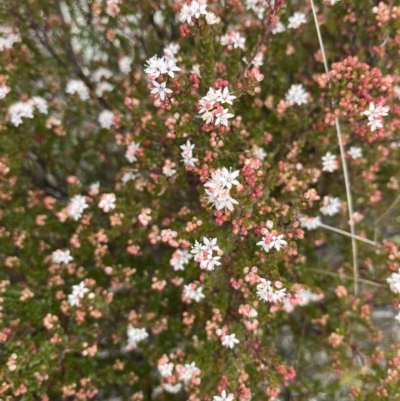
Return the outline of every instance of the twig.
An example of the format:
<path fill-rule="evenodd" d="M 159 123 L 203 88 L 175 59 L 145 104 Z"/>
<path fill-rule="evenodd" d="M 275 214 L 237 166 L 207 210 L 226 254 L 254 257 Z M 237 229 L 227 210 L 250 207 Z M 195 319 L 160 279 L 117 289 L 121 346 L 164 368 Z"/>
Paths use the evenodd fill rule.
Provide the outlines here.
<path fill-rule="evenodd" d="M 385 211 L 374 221 L 374 239 L 376 242 L 377 236 L 377 223 L 390 211 L 391 211 L 398 202 L 400 199 L 400 194 Z"/>
<path fill-rule="evenodd" d="M 305 267 L 306 270 L 309 270 L 317 272 L 323 274 L 335 277 L 337 277 L 349 280 L 354 280 L 354 277 L 348 275 L 342 274 L 337 273 L 324 270 L 317 269 L 308 267 Z M 357 281 L 366 284 L 382 288 L 387 288 L 387 285 L 382 284 L 372 281 L 360 278 L 357 278 Z"/>
<path fill-rule="evenodd" d="M 379 245 L 377 242 L 370 240 L 354 234 L 350 233 L 334 227 L 327 225 L 323 223 L 319 223 L 318 226 L 338 233 L 369 244 L 378 247 Z"/>
<path fill-rule="evenodd" d="M 357 297 L 359 290 L 358 281 L 359 274 L 357 256 L 357 245 L 355 237 L 355 228 L 353 218 L 353 212 L 352 199 L 349 175 L 347 165 L 344 148 L 342 140 L 341 128 L 338 116 L 335 117 L 335 122 L 343 169 L 345 184 L 348 207 L 350 229 L 352 236 L 353 271 L 354 277 L 354 293 Z M 319 42 L 328 83 L 330 84 L 329 70 L 326 55 L 322 38 L 317 18 L 315 7 L 314 0 L 310 0 L 315 24 Z M 332 99 L 332 107 L 334 107 L 334 102 Z"/>

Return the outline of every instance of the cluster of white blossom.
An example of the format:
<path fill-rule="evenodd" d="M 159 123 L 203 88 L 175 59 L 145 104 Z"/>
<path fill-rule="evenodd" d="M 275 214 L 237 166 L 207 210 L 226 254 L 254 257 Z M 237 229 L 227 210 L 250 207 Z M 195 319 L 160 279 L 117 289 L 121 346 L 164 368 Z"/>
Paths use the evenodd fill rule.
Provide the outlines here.
<path fill-rule="evenodd" d="M 289 23 L 288 26 L 289 30 L 291 28 L 296 29 L 300 27 L 300 25 L 305 24 L 307 21 L 306 16 L 304 13 L 300 12 L 295 12 L 292 16 L 288 18 Z"/>
<path fill-rule="evenodd" d="M 392 292 L 396 293 L 400 293 L 400 270 L 399 268 L 399 273 L 392 273 L 390 277 L 386 280 L 388 283 Z"/>
<path fill-rule="evenodd" d="M 225 46 L 232 45 L 234 49 L 239 48 L 244 50 L 245 46 L 245 41 L 246 41 L 245 37 L 241 36 L 239 32 L 234 31 L 230 31 L 221 37 L 220 41 L 221 45 Z"/>
<path fill-rule="evenodd" d="M 114 114 L 112 111 L 108 110 L 103 110 L 100 114 L 98 118 L 98 122 L 99 122 L 101 127 L 105 129 L 110 129 L 111 127 L 114 123 Z"/>
<path fill-rule="evenodd" d="M 140 147 L 140 143 L 135 143 L 133 140 L 128 146 L 125 155 L 126 159 L 131 163 L 137 161 L 136 154 Z"/>
<path fill-rule="evenodd" d="M 221 344 L 226 347 L 230 349 L 232 349 L 234 348 L 236 344 L 240 343 L 240 342 L 236 337 L 236 333 L 235 335 L 234 333 L 229 335 L 225 334 L 221 336 Z"/>
<path fill-rule="evenodd" d="M 6 96 L 11 90 L 12 89 L 8 86 L 3 84 L 1 85 L 0 86 L 0 99 L 4 99 Z"/>
<path fill-rule="evenodd" d="M 68 295 L 68 301 L 71 307 L 72 306 L 79 306 L 79 300 L 83 298 L 85 293 L 87 293 L 89 290 L 85 287 L 84 280 L 77 285 L 72 286 L 72 293 Z"/>
<path fill-rule="evenodd" d="M 52 253 L 52 259 L 54 263 L 59 264 L 64 263 L 62 264 L 67 264 L 73 260 L 73 258 L 70 254 L 70 252 L 69 250 L 63 251 L 59 249 Z"/>
<path fill-rule="evenodd" d="M 91 79 L 95 82 L 96 86 L 95 92 L 97 97 L 102 97 L 104 92 L 106 91 L 110 92 L 114 90 L 114 86 L 110 84 L 110 83 L 106 81 L 102 81 L 103 78 L 108 79 L 112 77 L 112 72 L 104 67 L 101 67 L 96 70 L 92 73 Z"/>
<path fill-rule="evenodd" d="M 196 302 L 200 302 L 206 296 L 202 293 L 204 288 L 195 284 L 191 283 L 192 284 L 184 285 L 184 289 L 183 293 L 184 297 L 188 298 L 195 301 Z"/>
<path fill-rule="evenodd" d="M 282 248 L 288 244 L 284 239 L 284 234 L 279 234 L 276 230 L 272 230 L 273 224 L 272 221 L 267 221 L 267 228 L 263 228 L 260 233 L 264 236 L 261 241 L 257 243 L 265 252 L 269 252 L 270 250 L 275 248 L 278 252 Z"/>
<path fill-rule="evenodd" d="M 195 146 L 194 144 L 191 144 L 190 140 L 187 140 L 186 144 L 179 146 L 182 150 L 181 155 L 183 158 L 181 161 L 188 167 L 194 167 L 196 162 L 199 160 L 193 156 L 193 150 Z"/>
<path fill-rule="evenodd" d="M 200 268 L 206 270 L 210 271 L 214 270 L 215 266 L 221 265 L 222 264 L 218 261 L 222 258 L 219 256 L 214 256 L 213 252 L 217 252 L 218 255 L 222 254 L 222 252 L 217 244 L 217 238 L 211 239 L 204 237 L 203 239 L 203 243 L 199 243 L 196 239 L 194 247 L 193 245 L 190 253 L 194 254 L 194 260 L 200 264 Z"/>
<path fill-rule="evenodd" d="M 275 281 L 274 284 L 269 280 L 263 279 L 265 278 L 260 278 L 260 282 L 257 286 L 257 295 L 262 301 L 267 302 L 274 303 L 283 302 L 286 297 L 286 288 L 282 288 L 282 283 L 279 281 Z"/>
<path fill-rule="evenodd" d="M 33 96 L 30 100 L 26 101 L 19 101 L 15 103 L 10 106 L 8 111 L 9 115 L 9 120 L 14 126 L 18 127 L 22 122 L 22 118 L 34 118 L 33 112 L 35 108 L 42 114 L 48 114 L 48 106 L 47 102 L 44 98 L 37 96 Z"/>
<path fill-rule="evenodd" d="M 331 173 L 337 170 L 339 166 L 338 164 L 337 157 L 336 155 L 331 154 L 331 152 L 327 152 L 322 158 L 322 171 L 330 172 Z"/>
<path fill-rule="evenodd" d="M 83 81 L 74 79 L 72 79 L 68 81 L 66 88 L 66 93 L 73 95 L 73 94 L 77 94 L 82 101 L 87 101 L 90 97 L 88 88 Z"/>
<path fill-rule="evenodd" d="M 81 217 L 83 212 L 88 206 L 85 196 L 79 195 L 75 195 L 73 198 L 72 197 L 68 206 L 68 215 L 75 220 L 79 220 Z"/>
<path fill-rule="evenodd" d="M 102 194 L 98 205 L 100 209 L 101 209 L 106 213 L 110 212 L 111 210 L 115 209 L 116 205 L 115 206 L 116 198 L 115 194 L 111 193 L 107 193 L 109 194 Z"/>
<path fill-rule="evenodd" d="M 362 157 L 363 155 L 362 149 L 359 147 L 357 147 L 351 146 L 347 153 L 350 155 L 353 160 L 355 160 Z"/>
<path fill-rule="evenodd" d="M 376 131 L 376 129 L 383 128 L 383 117 L 388 115 L 389 107 L 385 107 L 381 105 L 375 105 L 374 103 L 370 103 L 369 108 L 369 109 L 363 112 L 363 115 L 366 115 L 368 118 L 368 123 L 367 125 L 371 127 L 372 132 Z"/>
<path fill-rule="evenodd" d="M 121 57 L 118 62 L 119 70 L 124 74 L 129 74 L 131 71 L 131 66 L 133 62 L 133 58 L 126 56 Z"/>
<path fill-rule="evenodd" d="M 234 401 L 234 394 L 231 393 L 227 394 L 225 389 L 221 392 L 221 396 L 213 396 L 213 401 Z"/>
<path fill-rule="evenodd" d="M 167 58 L 164 56 L 160 58 L 156 55 L 146 61 L 147 66 L 144 71 L 145 71 L 149 79 L 154 83 L 156 79 L 165 74 L 172 78 L 176 77 L 175 76 L 175 72 L 182 70 L 176 66 L 176 61 L 175 57 Z"/>
<path fill-rule="evenodd" d="M 233 171 L 224 167 L 224 168 L 216 170 L 211 173 L 211 177 L 204 185 L 206 188 L 206 193 L 208 196 L 208 202 L 215 206 L 217 210 L 221 210 L 226 209 L 230 211 L 234 210 L 233 204 L 238 204 L 238 202 L 230 196 L 230 191 L 233 185 L 237 186 L 240 184 L 237 178 L 240 172 L 239 170 Z"/>
<path fill-rule="evenodd" d="M 131 348 L 135 348 L 139 342 L 143 341 L 144 340 L 149 336 L 145 329 L 144 328 L 138 329 L 139 328 L 135 328 L 130 324 L 129 324 L 127 329 L 128 343 L 128 347 Z"/>
<path fill-rule="evenodd" d="M 177 249 L 173 254 L 170 261 L 170 265 L 173 267 L 174 271 L 184 271 L 185 267 L 193 257 L 187 250 Z"/>
<path fill-rule="evenodd" d="M 22 122 L 22 118 L 33 118 L 33 112 L 34 110 L 33 103 L 29 101 L 23 102 L 25 101 L 18 101 L 10 106 L 8 111 L 9 113 L 9 120 L 14 126 L 18 127 Z"/>
<path fill-rule="evenodd" d="M 185 3 L 182 7 L 179 17 L 180 22 L 184 23 L 188 23 L 190 25 L 194 25 L 194 19 L 198 20 L 201 16 L 201 15 L 205 16 L 206 23 L 209 25 L 212 25 L 220 22 L 220 18 L 217 18 L 214 13 L 207 11 L 207 0 L 194 0 L 189 4 Z"/>
<path fill-rule="evenodd" d="M 321 220 L 319 216 L 316 217 L 302 216 L 299 219 L 299 221 L 301 225 L 301 227 L 305 228 L 308 230 L 313 230 L 317 228 L 321 222 Z"/>
<path fill-rule="evenodd" d="M 207 95 L 202 98 L 199 102 L 200 109 L 198 113 L 202 114 L 202 119 L 208 124 L 214 123 L 216 126 L 221 125 L 228 126 L 228 119 L 229 119 L 235 116 L 233 114 L 229 113 L 229 109 L 225 109 L 219 104 L 224 104 L 226 103 L 232 105 L 232 100 L 236 98 L 236 96 L 232 95 L 226 86 L 223 90 L 221 89 L 216 90 L 213 88 L 209 88 Z"/>
<path fill-rule="evenodd" d="M 139 175 L 138 174 L 138 170 L 136 169 L 129 169 L 129 170 L 123 173 L 121 180 L 123 184 L 126 184 L 127 182 L 135 180 Z"/>
<path fill-rule="evenodd" d="M 14 43 L 20 42 L 21 38 L 19 34 L 12 31 L 12 29 L 6 26 L 0 26 L 0 50 L 1 52 L 7 49 L 11 49 L 13 47 Z"/>
<path fill-rule="evenodd" d="M 339 198 L 334 198 L 330 196 L 324 196 L 323 200 L 323 204 L 321 208 L 320 209 L 321 213 L 328 216 L 332 216 L 336 214 L 340 211 L 341 202 Z"/>
<path fill-rule="evenodd" d="M 296 104 L 298 105 L 307 104 L 308 102 L 308 94 L 305 90 L 302 84 L 292 84 L 285 96 L 285 100 L 289 103 L 290 107 Z"/>

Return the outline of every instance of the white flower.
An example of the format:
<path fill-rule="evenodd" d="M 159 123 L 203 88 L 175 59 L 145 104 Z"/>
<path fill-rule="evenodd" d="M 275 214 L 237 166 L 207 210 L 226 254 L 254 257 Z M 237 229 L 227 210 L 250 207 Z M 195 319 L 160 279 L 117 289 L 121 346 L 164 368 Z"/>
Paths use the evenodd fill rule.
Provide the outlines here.
<path fill-rule="evenodd" d="M 336 214 L 340 211 L 341 202 L 339 198 L 334 198 L 329 196 L 325 196 L 323 199 L 323 205 L 320 209 L 321 213 L 325 215 L 332 216 Z"/>
<path fill-rule="evenodd" d="M 196 302 L 199 302 L 206 297 L 205 296 L 202 292 L 203 291 L 203 287 L 197 287 L 193 284 L 188 284 L 190 285 L 184 285 L 184 296 Z"/>
<path fill-rule="evenodd" d="M 85 293 L 89 292 L 88 288 L 85 287 L 84 281 L 82 281 L 77 285 L 73 285 L 72 288 L 72 293 L 80 298 L 83 298 Z"/>
<path fill-rule="evenodd" d="M 147 66 L 144 71 L 148 74 L 149 79 L 153 80 L 159 77 L 161 73 L 161 72 L 165 67 L 165 57 L 159 58 L 156 55 L 146 61 Z"/>
<path fill-rule="evenodd" d="M 206 0 L 193 0 L 190 5 L 190 7 L 192 14 L 196 19 L 200 18 L 200 15 L 205 15 L 207 14 L 206 5 L 207 7 Z"/>
<path fill-rule="evenodd" d="M 96 86 L 96 90 L 95 92 L 97 97 L 102 97 L 104 92 L 106 91 L 110 92 L 113 91 L 114 87 L 114 86 L 107 82 L 101 82 Z"/>
<path fill-rule="evenodd" d="M 214 13 L 212 12 L 208 12 L 206 15 L 206 21 L 208 25 L 211 25 L 219 23 L 221 21 L 219 17 L 216 17 Z"/>
<path fill-rule="evenodd" d="M 144 340 L 149 336 L 145 329 L 143 327 L 142 329 L 134 328 L 130 323 L 127 329 L 128 343 L 128 347 L 136 347 L 137 343 L 138 343 Z"/>
<path fill-rule="evenodd" d="M 231 211 L 234 209 L 232 204 L 238 204 L 238 202 L 230 196 L 230 190 L 232 187 L 232 185 L 238 186 L 240 182 L 236 179 L 239 175 L 240 171 L 239 170 L 235 171 L 229 170 L 225 168 L 217 170 L 214 172 L 212 172 L 211 177 L 204 185 L 206 188 L 206 193 L 208 196 L 208 202 L 214 204 L 217 210 L 227 209 Z"/>
<path fill-rule="evenodd" d="M 1 52 L 7 49 L 11 49 L 13 47 L 14 43 L 22 41 L 21 40 L 20 34 L 12 32 L 11 28 L 5 26 L 1 26 L 0 29 L 0 35 L 1 33 L 0 40 L 0 50 Z"/>
<path fill-rule="evenodd" d="M 172 162 L 168 159 L 167 159 L 164 166 L 163 167 L 162 172 L 165 176 L 170 177 L 171 177 L 176 174 L 176 169 L 172 168 L 175 167 L 175 163 L 170 163 Z"/>
<path fill-rule="evenodd" d="M 33 106 L 31 102 L 24 102 L 20 101 L 13 104 L 9 107 L 9 119 L 12 124 L 17 127 L 22 123 L 22 118 L 33 118 Z"/>
<path fill-rule="evenodd" d="M 185 166 L 195 166 L 195 164 L 198 160 L 198 159 L 193 157 L 193 152 L 192 154 L 193 148 L 196 146 L 193 144 L 191 144 L 190 140 L 187 140 L 186 144 L 180 146 L 181 150 L 182 148 L 181 156 L 184 158 L 180 161 L 184 162 Z"/>
<path fill-rule="evenodd" d="M 321 296 L 317 294 L 312 293 L 309 289 L 306 289 L 302 288 L 297 294 L 300 299 L 299 305 L 301 306 L 305 306 L 312 302 L 316 302 L 320 300 L 321 298 Z"/>
<path fill-rule="evenodd" d="M 84 83 L 83 81 L 79 80 L 71 79 L 67 84 L 66 89 L 66 93 L 71 94 L 78 94 L 78 95 L 82 101 L 88 100 L 90 98 L 89 93 L 89 91 L 87 87 Z"/>
<path fill-rule="evenodd" d="M 195 261 L 200 264 L 200 268 L 204 269 L 209 271 L 214 270 L 214 267 L 222 264 L 219 262 L 220 256 L 213 256 L 213 251 L 219 252 L 220 250 L 217 244 L 217 239 L 215 238 L 211 240 L 205 237 L 203 239 L 203 245 L 196 240 L 194 245 L 191 250 L 191 253 L 194 253 Z"/>
<path fill-rule="evenodd" d="M 303 13 L 299 12 L 295 12 L 294 15 L 288 18 L 289 24 L 288 23 L 288 28 L 297 28 L 302 24 L 306 23 L 307 22 L 306 15 Z"/>
<path fill-rule="evenodd" d="M 185 369 L 180 373 L 179 378 L 179 380 L 183 381 L 186 385 L 187 384 L 192 380 L 194 374 L 195 375 L 196 375 L 200 373 L 200 369 L 196 367 L 195 362 L 190 363 L 192 364 L 185 364 L 183 368 Z"/>
<path fill-rule="evenodd" d="M 329 5 L 334 5 L 340 1 L 341 0 L 324 0 L 325 3 Z"/>
<path fill-rule="evenodd" d="M 36 96 L 32 98 L 33 104 L 41 114 L 48 114 L 48 106 L 47 102 L 44 98 Z"/>
<path fill-rule="evenodd" d="M 383 128 L 383 116 L 387 116 L 388 115 L 389 107 L 384 107 L 380 105 L 375 106 L 375 104 L 370 102 L 369 109 L 363 112 L 364 115 L 368 116 L 368 123 L 367 125 L 371 127 L 371 131 L 373 132 L 377 129 L 379 128 Z"/>
<path fill-rule="evenodd" d="M 253 155 L 260 160 L 263 161 L 267 155 L 267 154 L 264 149 L 256 145 L 253 145 L 252 150 Z"/>
<path fill-rule="evenodd" d="M 92 80 L 97 83 L 100 82 L 103 77 L 107 79 L 111 78 L 113 74 L 112 73 L 111 71 L 103 67 L 101 67 L 99 68 L 93 72 L 92 76 Z"/>
<path fill-rule="evenodd" d="M 115 206 L 116 198 L 115 194 L 111 193 L 108 194 L 103 194 L 101 197 L 101 199 L 98 205 L 105 213 L 107 213 L 114 209 L 115 209 L 116 205 Z"/>
<path fill-rule="evenodd" d="M 11 90 L 11 88 L 5 85 L 1 85 L 0 88 L 0 99 L 4 99 L 6 96 Z"/>
<path fill-rule="evenodd" d="M 175 61 L 175 54 L 177 54 L 180 49 L 180 45 L 176 43 L 171 43 L 164 47 L 163 52 L 166 59 L 174 59 Z"/>
<path fill-rule="evenodd" d="M 300 105 L 309 103 L 308 102 L 308 95 L 304 88 L 302 84 L 292 84 L 285 96 L 285 99 L 291 106 L 295 104 Z"/>
<path fill-rule="evenodd" d="M 84 196 L 80 195 L 75 195 L 70 201 L 69 205 L 68 206 L 68 215 L 74 219 L 75 220 L 79 220 L 82 215 L 83 211 L 89 206 L 86 202 L 86 198 Z"/>
<path fill-rule="evenodd" d="M 338 169 L 338 162 L 336 159 L 337 156 L 332 154 L 329 152 L 327 152 L 325 156 L 322 157 L 322 164 L 323 166 L 322 171 L 330 172 L 331 173 Z"/>
<path fill-rule="evenodd" d="M 140 147 L 140 143 L 135 143 L 133 140 L 129 145 L 125 154 L 126 159 L 131 163 L 137 161 L 136 154 Z"/>
<path fill-rule="evenodd" d="M 150 93 L 155 95 L 161 99 L 163 101 L 164 101 L 168 94 L 173 92 L 171 89 L 167 88 L 166 87 L 166 82 L 164 82 L 160 83 L 156 81 L 152 81 L 152 83 L 154 87 L 155 88 L 151 89 Z"/>
<path fill-rule="evenodd" d="M 285 31 L 285 27 L 282 22 L 279 21 L 276 26 L 272 31 L 272 32 L 274 35 L 278 33 L 280 33 Z"/>
<path fill-rule="evenodd" d="M 396 293 L 400 293 L 400 270 L 399 268 L 399 273 L 392 273 L 390 277 L 385 280 L 388 282 L 388 283 L 392 292 Z"/>
<path fill-rule="evenodd" d="M 363 156 L 362 151 L 363 150 L 359 147 L 353 147 L 355 146 L 351 147 L 350 148 L 348 152 L 347 152 L 354 160 L 362 157 Z"/>
<path fill-rule="evenodd" d="M 221 396 L 213 396 L 213 401 L 233 401 L 234 399 L 234 395 L 231 393 L 230 393 L 227 395 L 225 390 L 224 389 L 221 393 Z"/>
<path fill-rule="evenodd" d="M 179 18 L 180 22 L 184 23 L 186 22 L 190 25 L 192 25 L 192 11 L 190 7 L 185 3 L 182 7 Z"/>
<path fill-rule="evenodd" d="M 174 368 L 174 364 L 172 363 L 166 363 L 166 364 L 158 366 L 158 370 L 161 376 L 164 377 L 168 377 L 172 376 L 172 373 Z"/>
<path fill-rule="evenodd" d="M 245 40 L 247 40 L 238 33 L 239 32 L 234 32 L 233 36 L 232 34 L 231 42 L 236 50 L 236 48 L 244 49 L 245 47 Z"/>
<path fill-rule="evenodd" d="M 68 264 L 71 260 L 72 262 L 73 258 L 70 254 L 70 252 L 69 250 L 63 251 L 59 249 L 52 253 L 52 259 L 54 263 L 59 264 L 63 263 L 64 264 Z"/>
<path fill-rule="evenodd" d="M 277 303 L 278 302 L 283 302 L 286 297 L 286 288 L 281 288 L 281 283 L 278 285 L 278 282 L 275 283 L 276 291 L 273 287 L 271 281 L 261 278 L 260 279 L 260 284 L 257 285 L 257 296 L 265 302 Z"/>
<path fill-rule="evenodd" d="M 223 111 L 215 115 L 216 118 L 215 123 L 216 126 L 221 125 L 228 126 L 228 119 L 233 118 L 234 116 L 234 114 L 229 113 L 229 110 L 227 109 L 223 109 Z"/>
<path fill-rule="evenodd" d="M 301 216 L 299 219 L 301 226 L 309 230 L 312 230 L 317 228 L 321 222 L 321 220 L 319 216 L 315 217 L 316 218 L 305 216 Z"/>
<path fill-rule="evenodd" d="M 114 114 L 112 111 L 108 110 L 103 110 L 100 114 L 98 118 L 98 122 L 99 122 L 101 127 L 105 129 L 110 129 L 111 127 L 114 123 Z"/>
<path fill-rule="evenodd" d="M 73 293 L 68 295 L 68 301 L 71 307 L 72 306 L 78 306 L 80 305 L 79 301 L 80 299 L 78 295 Z"/>
<path fill-rule="evenodd" d="M 169 58 L 164 64 L 162 68 L 161 69 L 161 74 L 166 74 L 170 76 L 172 78 L 174 78 L 174 72 L 177 72 L 181 70 L 180 68 L 176 66 L 175 61 L 173 58 Z"/>
<path fill-rule="evenodd" d="M 135 169 L 130 169 L 130 170 L 124 173 L 121 179 L 122 183 L 125 184 L 128 182 L 133 180 L 137 178 L 138 176 L 138 171 Z"/>
<path fill-rule="evenodd" d="M 217 92 L 219 91 L 219 94 L 217 100 L 222 103 L 227 103 L 231 105 L 233 105 L 232 100 L 236 98 L 237 97 L 229 93 L 228 87 L 225 87 L 223 91 L 220 90 L 220 88 Z"/>
<path fill-rule="evenodd" d="M 170 265 L 174 268 L 174 271 L 182 270 L 183 271 L 184 270 L 184 266 L 188 264 L 189 262 L 193 257 L 190 253 L 186 250 L 177 249 L 173 254 L 170 261 Z"/>
<path fill-rule="evenodd" d="M 120 71 L 124 74 L 129 74 L 131 71 L 131 65 L 133 62 L 133 58 L 126 56 L 125 56 L 120 59 L 119 59 L 118 63 Z"/>
<path fill-rule="evenodd" d="M 267 228 L 265 228 L 261 231 L 264 236 L 261 241 L 256 244 L 260 246 L 261 246 L 265 252 L 269 252 L 270 250 L 274 248 L 278 251 L 283 247 L 287 245 L 287 242 L 283 239 L 284 235 L 282 234 L 278 235 L 277 231 L 273 230 L 272 232 L 269 232 Z M 267 227 L 271 229 L 272 229 L 273 225 L 273 223 L 271 222 L 267 222 Z"/>
<path fill-rule="evenodd" d="M 178 393 L 182 388 L 182 384 L 180 383 L 176 383 L 175 385 L 168 383 L 166 383 L 162 385 L 162 388 L 169 393 L 174 394 Z"/>
<path fill-rule="evenodd" d="M 228 348 L 232 349 L 234 348 L 236 344 L 240 343 L 241 342 L 237 339 L 236 338 L 236 334 L 232 334 L 230 335 L 226 335 L 222 336 L 222 345 Z"/>

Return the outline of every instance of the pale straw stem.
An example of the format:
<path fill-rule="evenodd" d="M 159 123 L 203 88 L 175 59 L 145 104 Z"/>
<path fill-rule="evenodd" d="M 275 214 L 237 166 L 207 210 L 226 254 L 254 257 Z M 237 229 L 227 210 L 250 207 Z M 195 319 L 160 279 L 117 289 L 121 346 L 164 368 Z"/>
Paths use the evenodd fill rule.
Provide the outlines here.
<path fill-rule="evenodd" d="M 347 165 L 343 143 L 339 119 L 336 115 L 335 120 L 336 128 L 342 163 L 348 207 L 350 229 L 352 237 L 351 237 L 353 260 L 354 293 L 357 297 L 359 290 L 359 276 L 357 256 L 357 245 L 355 237 L 355 228 L 353 218 L 353 211 L 351 189 Z M 314 0 L 310 0 L 315 24 L 319 42 L 328 83 L 330 83 L 329 70 L 326 55 L 322 38 L 317 18 L 315 7 Z M 332 107 L 334 103 L 332 99 Z"/>
<path fill-rule="evenodd" d="M 354 234 L 352 234 L 346 231 L 330 226 L 323 223 L 319 223 L 318 226 L 335 232 L 355 239 L 366 243 L 377 247 L 380 245 L 376 242 L 365 238 Z"/>

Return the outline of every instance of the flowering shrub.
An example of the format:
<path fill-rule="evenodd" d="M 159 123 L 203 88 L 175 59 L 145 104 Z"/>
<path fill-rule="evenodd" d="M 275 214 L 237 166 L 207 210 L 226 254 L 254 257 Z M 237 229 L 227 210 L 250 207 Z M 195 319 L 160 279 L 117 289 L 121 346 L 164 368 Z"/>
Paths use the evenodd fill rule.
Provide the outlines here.
<path fill-rule="evenodd" d="M 185 1 L 77 0 L 21 0 L 2 5 L 0 35 L 0 97 L 1 101 L 0 208 L 0 399 L 8 400 L 182 400 L 198 401 L 400 399 L 398 383 L 400 363 L 399 324 L 400 262 L 398 221 L 400 102 L 400 8 L 390 1 L 320 0 L 189 0 Z"/>

